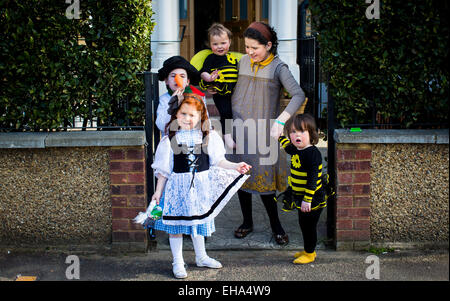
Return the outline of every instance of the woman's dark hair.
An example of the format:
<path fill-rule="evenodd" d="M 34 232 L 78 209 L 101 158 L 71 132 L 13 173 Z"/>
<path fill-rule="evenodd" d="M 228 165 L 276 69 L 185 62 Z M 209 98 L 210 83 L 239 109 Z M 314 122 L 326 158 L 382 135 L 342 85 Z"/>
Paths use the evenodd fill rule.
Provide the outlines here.
<path fill-rule="evenodd" d="M 313 145 L 317 144 L 319 140 L 316 124 L 314 117 L 307 113 L 305 114 L 298 114 L 293 116 L 286 121 L 284 129 L 286 137 L 289 137 L 289 132 L 293 129 L 304 131 L 308 131 L 310 138 L 310 143 Z"/>
<path fill-rule="evenodd" d="M 249 27 L 244 31 L 243 36 L 247 38 L 253 39 L 258 41 L 261 44 L 266 46 L 269 41 L 273 44 L 269 52 L 275 55 L 277 54 L 278 40 L 277 35 L 274 29 L 267 24 L 262 22 L 258 22 L 264 25 L 270 33 L 271 37 L 270 40 L 265 37 L 264 36 L 261 32 L 256 29 Z"/>

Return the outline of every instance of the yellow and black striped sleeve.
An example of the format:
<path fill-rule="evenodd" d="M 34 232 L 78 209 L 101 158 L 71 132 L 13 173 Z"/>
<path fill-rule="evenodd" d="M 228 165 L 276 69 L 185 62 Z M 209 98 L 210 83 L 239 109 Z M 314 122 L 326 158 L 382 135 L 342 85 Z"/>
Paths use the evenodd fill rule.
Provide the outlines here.
<path fill-rule="evenodd" d="M 322 175 L 322 161 L 320 152 L 316 149 L 311 148 L 307 156 L 303 161 L 304 163 L 304 167 L 307 171 L 307 176 L 305 188 L 304 193 L 304 201 L 311 203 L 316 191 L 322 187 L 321 179 Z"/>
<path fill-rule="evenodd" d="M 289 155 L 294 155 L 297 150 L 297 149 L 290 141 L 290 140 L 283 135 L 281 135 L 278 140 L 281 146 Z"/>
<path fill-rule="evenodd" d="M 204 90 L 209 88 L 213 88 L 219 95 L 224 95 L 231 94 L 237 81 L 238 77 L 238 71 L 237 67 L 238 61 L 236 57 L 231 53 L 227 53 L 226 56 L 219 56 L 214 54 L 210 54 L 204 61 L 202 69 L 201 68 L 200 73 L 204 72 L 211 73 L 216 70 L 219 70 L 219 77 L 212 82 L 207 82 L 202 79 L 199 84 L 200 88 Z"/>

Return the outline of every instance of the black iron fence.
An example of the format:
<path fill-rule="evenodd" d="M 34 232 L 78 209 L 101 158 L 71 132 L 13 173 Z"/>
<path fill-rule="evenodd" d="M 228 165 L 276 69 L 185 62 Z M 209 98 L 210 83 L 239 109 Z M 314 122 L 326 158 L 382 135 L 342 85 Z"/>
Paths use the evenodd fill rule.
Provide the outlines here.
<path fill-rule="evenodd" d="M 72 118 L 71 122 L 66 124 L 62 127 L 57 128 L 60 130 L 133 130 L 144 130 L 144 125 L 141 120 L 144 118 L 133 119 L 130 115 L 130 101 L 128 96 L 124 98 L 113 102 L 110 107 L 110 112 L 106 118 L 99 118 L 94 111 L 95 102 L 90 99 L 88 106 L 88 114 L 84 116 L 79 116 Z M 143 111 L 145 104 L 145 99 L 141 97 L 141 104 L 138 106 L 137 111 Z"/>
<path fill-rule="evenodd" d="M 156 116 L 156 111 L 159 104 L 159 83 L 157 74 L 149 71 L 145 71 L 138 74 L 143 76 L 145 87 L 145 126 L 144 126 L 146 138 L 146 150 L 145 152 L 146 166 L 147 200 L 149 204 L 150 198 L 154 192 L 155 185 L 153 169 L 151 167 L 153 160 L 153 155 L 160 140 L 160 134 L 159 129 L 155 126 Z"/>
<path fill-rule="evenodd" d="M 337 122 L 335 128 L 345 128 L 368 129 L 405 129 L 406 127 L 404 122 L 398 118 L 386 117 L 382 115 L 377 107 L 375 98 L 371 98 L 369 105 L 364 114 L 358 113 L 354 111 L 351 115 L 349 121 L 343 123 L 341 122 Z M 450 127 L 447 120 L 447 123 L 443 122 L 436 123 L 430 122 L 412 122 L 408 125 L 407 129 L 423 129 L 446 128 Z M 434 119 L 430 116 L 429 120 Z M 332 114 L 337 115 L 335 113 Z M 334 117 L 336 120 L 336 116 Z"/>
<path fill-rule="evenodd" d="M 297 62 L 300 68 L 300 84 L 308 100 L 305 110 L 317 119 L 319 118 L 319 105 L 320 99 L 318 99 L 319 71 L 319 66 L 318 45 L 316 37 L 312 36 L 310 37 L 304 37 L 299 40 Z"/>
<path fill-rule="evenodd" d="M 51 131 L 66 131 L 107 130 L 144 130 L 144 126 L 143 122 L 144 118 L 145 99 L 143 97 L 137 107 L 135 102 L 133 105 L 137 108 L 134 108 L 133 116 L 130 115 L 130 101 L 128 97 L 110 103 L 109 112 L 103 113 L 101 117 L 96 112 L 96 100 L 91 99 L 86 103 L 74 105 L 84 107 L 80 109 L 76 108 L 72 110 L 81 114 L 73 114 L 76 116 L 69 118 L 64 118 L 60 125 L 50 129 L 35 127 L 31 121 L 28 123 L 26 122 L 18 127 L 14 126 L 13 122 L 4 122 L 0 124 L 0 132 L 28 132 Z M 142 115 L 136 119 L 136 115 Z M 25 112 L 22 113 L 25 117 Z"/>
<path fill-rule="evenodd" d="M 160 134 L 159 130 L 155 125 L 157 108 L 159 104 L 159 88 L 158 75 L 149 71 L 144 71 L 138 75 L 143 75 L 145 88 L 145 124 L 146 144 L 145 148 L 146 176 L 147 205 L 148 205 L 155 190 L 156 183 L 153 170 L 151 166 L 153 162 L 155 150 L 160 140 Z M 156 248 L 157 243 L 155 230 L 152 228 L 146 230 L 147 242 L 146 251 Z"/>

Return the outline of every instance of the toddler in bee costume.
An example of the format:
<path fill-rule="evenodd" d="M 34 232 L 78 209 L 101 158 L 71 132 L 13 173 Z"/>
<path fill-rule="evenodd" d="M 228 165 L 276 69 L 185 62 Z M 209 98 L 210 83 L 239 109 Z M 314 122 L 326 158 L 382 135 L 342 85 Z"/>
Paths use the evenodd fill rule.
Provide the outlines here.
<path fill-rule="evenodd" d="M 238 74 L 238 64 L 241 54 L 229 51 L 232 35 L 231 31 L 219 23 L 214 23 L 208 30 L 209 43 L 212 51 L 205 59 L 200 70 L 199 70 L 201 78 L 199 85 L 201 89 L 208 90 L 213 96 L 213 100 L 220 115 L 220 121 L 225 143 L 231 149 L 235 148 L 235 143 L 232 138 L 230 131 L 226 126 L 225 121 L 233 119 L 231 107 L 231 96 L 237 82 Z"/>
<path fill-rule="evenodd" d="M 293 116 L 286 122 L 284 130 L 288 138 L 282 134 L 279 138 L 279 142 L 281 146 L 291 157 L 291 174 L 288 179 L 289 186 L 286 191 L 279 195 L 276 199 L 283 202 L 283 211 L 290 211 L 294 209 L 298 209 L 299 223 L 304 241 L 304 251 L 298 252 L 294 255 L 295 259 L 294 264 L 306 264 L 314 261 L 316 257 L 315 249 L 317 242 L 317 225 L 323 208 L 326 207 L 325 191 L 322 176 L 322 160 L 321 153 L 315 145 L 318 143 L 318 135 L 314 118 L 308 114 L 298 114 Z"/>

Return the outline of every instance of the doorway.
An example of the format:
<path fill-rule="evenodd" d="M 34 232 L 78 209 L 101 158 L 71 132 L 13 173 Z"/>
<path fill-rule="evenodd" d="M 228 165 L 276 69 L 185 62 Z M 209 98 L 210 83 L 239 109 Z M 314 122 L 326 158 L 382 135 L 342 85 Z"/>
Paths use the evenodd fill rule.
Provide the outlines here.
<path fill-rule="evenodd" d="M 244 41 L 242 37 L 243 33 L 250 23 L 255 20 L 255 0 L 223 0 L 221 4 L 222 7 L 221 12 L 221 23 L 231 31 L 233 36 L 231 45 L 230 50 L 238 52 L 245 53 L 245 48 Z"/>
<path fill-rule="evenodd" d="M 220 0 L 195 0 L 194 11 L 195 43 L 194 41 L 195 49 L 195 53 L 205 49 L 209 48 L 207 32 L 209 27 L 215 22 L 220 22 Z"/>
<path fill-rule="evenodd" d="M 268 0 L 195 0 L 194 10 L 195 28 L 195 52 L 209 48 L 207 32 L 208 28 L 215 22 L 219 22 L 229 29 L 233 35 L 232 42 L 230 50 L 245 53 L 245 49 L 243 33 L 250 23 L 256 20 L 266 22 L 268 21 Z"/>

